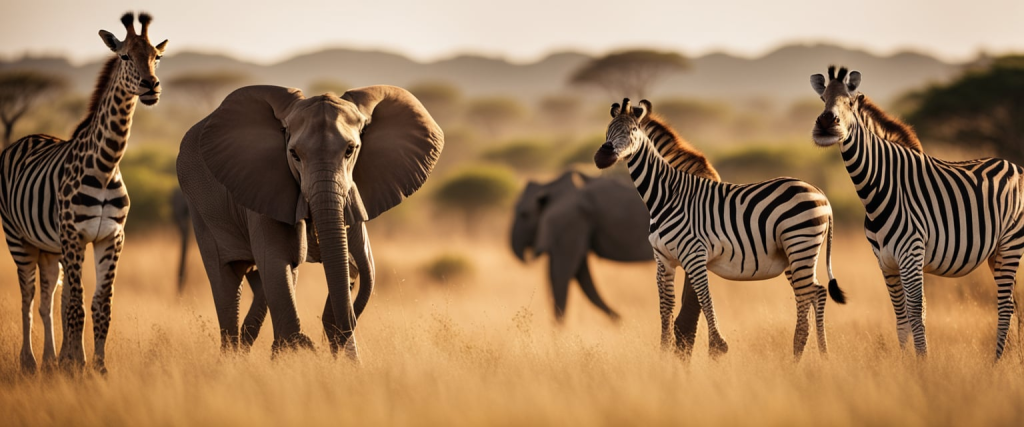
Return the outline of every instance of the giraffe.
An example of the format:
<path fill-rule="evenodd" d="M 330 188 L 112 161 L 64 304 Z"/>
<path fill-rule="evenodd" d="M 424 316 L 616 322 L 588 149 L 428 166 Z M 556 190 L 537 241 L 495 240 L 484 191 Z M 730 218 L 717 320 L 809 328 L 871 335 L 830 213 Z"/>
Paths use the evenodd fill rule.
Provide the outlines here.
<path fill-rule="evenodd" d="M 167 45 L 166 40 L 154 46 L 149 42 L 148 29 L 152 17 L 140 13 L 141 33 L 135 33 L 133 12 L 120 17 L 128 35 L 122 41 L 108 31 L 100 30 L 99 35 L 109 49 L 115 53 L 103 66 L 90 102 L 88 113 L 68 141 L 45 135 L 32 135 L 23 138 L 0 153 L 2 180 L 0 187 L 0 215 L 9 248 L 17 266 L 22 295 L 24 341 L 21 353 L 21 363 L 24 370 L 35 371 L 36 363 L 31 344 L 32 313 L 37 265 L 40 277 L 40 312 L 44 327 L 43 366 L 56 362 L 52 317 L 53 295 L 63 273 L 65 284 L 61 298 L 63 338 L 59 356 L 60 366 L 79 369 L 85 365 L 83 328 L 85 320 L 82 279 L 82 267 L 86 245 L 92 242 L 96 264 L 96 288 L 91 307 L 95 343 L 93 367 L 105 374 L 105 345 L 109 330 L 113 289 L 117 265 L 124 242 L 124 225 L 131 204 L 118 167 L 125 150 L 137 101 L 150 106 L 158 102 L 161 91 L 155 69 Z"/>

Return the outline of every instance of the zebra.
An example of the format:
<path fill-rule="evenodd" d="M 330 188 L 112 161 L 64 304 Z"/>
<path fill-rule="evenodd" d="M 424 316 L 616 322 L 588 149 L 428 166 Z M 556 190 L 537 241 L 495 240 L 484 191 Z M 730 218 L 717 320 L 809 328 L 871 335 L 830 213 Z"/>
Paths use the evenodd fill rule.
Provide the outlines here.
<path fill-rule="evenodd" d="M 902 349 L 912 333 L 916 352 L 923 357 L 927 352 L 924 318 L 923 274 L 928 273 L 946 277 L 958 277 L 968 274 L 987 260 L 995 278 L 998 302 L 998 324 L 996 344 L 996 360 L 1001 357 L 1014 307 L 1013 292 L 1015 276 L 1024 247 L 1024 196 L 1024 169 L 1006 160 L 991 158 L 954 162 L 938 159 L 925 154 L 918 138 L 910 127 L 886 113 L 857 90 L 861 80 L 861 73 L 845 69 L 829 66 L 829 84 L 821 73 L 810 77 L 812 87 L 825 103 L 824 112 L 815 119 L 812 136 L 816 145 L 826 147 L 838 144 L 846 167 L 865 209 L 865 233 L 881 268 L 896 316 L 898 338 Z"/>
<path fill-rule="evenodd" d="M 676 266 L 682 268 L 693 286 L 708 324 L 710 344 L 713 355 L 725 353 L 728 347 L 718 328 L 708 287 L 708 269 L 730 280 L 764 280 L 785 273 L 794 290 L 797 308 L 797 321 L 794 339 L 794 355 L 799 359 L 809 335 L 808 312 L 813 303 L 819 352 L 827 353 L 824 319 L 826 296 L 841 304 L 845 304 L 845 296 L 834 277 L 831 269 L 832 209 L 825 195 L 812 185 L 793 178 L 778 178 L 754 184 L 732 184 L 710 179 L 699 165 L 710 167 L 703 155 L 675 133 L 662 118 L 652 114 L 652 103 L 643 99 L 634 109 L 626 98 L 621 105 L 613 103 L 606 141 L 594 156 L 596 167 L 604 169 L 624 158 L 633 181 L 651 216 L 650 240 L 658 263 L 658 281 L 663 347 L 669 338 L 668 331 L 674 304 L 673 284 Z M 826 263 L 829 281 L 827 290 L 817 282 L 816 267 L 819 248 L 827 240 Z M 669 164 L 659 152 L 663 153 L 674 146 L 677 160 Z M 679 158 L 693 159 L 687 169 Z"/>

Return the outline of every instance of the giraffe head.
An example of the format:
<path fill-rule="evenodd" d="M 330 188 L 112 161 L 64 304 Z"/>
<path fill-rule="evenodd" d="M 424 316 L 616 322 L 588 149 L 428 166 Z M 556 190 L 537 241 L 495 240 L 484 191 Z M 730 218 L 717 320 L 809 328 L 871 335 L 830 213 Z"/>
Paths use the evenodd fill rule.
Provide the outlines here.
<path fill-rule="evenodd" d="M 594 157 L 596 166 L 602 169 L 612 166 L 620 159 L 633 154 L 640 148 L 641 137 L 644 132 L 641 125 L 653 108 L 651 103 L 647 100 L 641 100 L 638 107 L 631 107 L 629 98 L 623 100 L 623 104 L 614 103 L 611 107 L 611 114 L 612 120 L 608 127 L 606 134 L 606 141 L 599 149 Z"/>
<path fill-rule="evenodd" d="M 100 30 L 99 35 L 106 45 L 119 57 L 122 62 L 121 66 L 128 86 L 127 90 L 140 97 L 141 102 L 147 105 L 153 105 L 158 102 L 161 90 L 159 80 L 154 72 L 168 42 L 167 39 L 155 46 L 149 41 L 148 30 L 151 19 L 150 15 L 143 13 L 139 15 L 138 19 L 141 25 L 141 35 L 135 32 L 134 24 L 135 14 L 128 12 L 120 18 L 127 31 L 126 38 L 122 41 L 108 31 Z"/>
<path fill-rule="evenodd" d="M 865 97 L 857 89 L 861 81 L 861 74 L 857 71 L 848 72 L 847 68 L 841 67 L 836 74 L 836 66 L 830 66 L 828 70 L 829 80 L 826 86 L 824 75 L 818 74 L 812 75 L 810 79 L 812 87 L 824 102 L 825 106 L 823 113 L 816 119 L 812 134 L 814 142 L 820 146 L 830 146 L 847 139 L 856 121 L 856 112 Z"/>

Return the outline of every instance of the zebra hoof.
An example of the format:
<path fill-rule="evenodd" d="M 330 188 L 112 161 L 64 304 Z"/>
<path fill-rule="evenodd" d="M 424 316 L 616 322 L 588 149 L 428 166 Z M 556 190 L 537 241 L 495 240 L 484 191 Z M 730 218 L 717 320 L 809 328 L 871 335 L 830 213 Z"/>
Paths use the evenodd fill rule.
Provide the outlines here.
<path fill-rule="evenodd" d="M 709 347 L 709 353 L 712 358 L 715 359 L 724 355 L 729 351 L 727 343 L 723 340 L 718 341 L 713 341 Z"/>

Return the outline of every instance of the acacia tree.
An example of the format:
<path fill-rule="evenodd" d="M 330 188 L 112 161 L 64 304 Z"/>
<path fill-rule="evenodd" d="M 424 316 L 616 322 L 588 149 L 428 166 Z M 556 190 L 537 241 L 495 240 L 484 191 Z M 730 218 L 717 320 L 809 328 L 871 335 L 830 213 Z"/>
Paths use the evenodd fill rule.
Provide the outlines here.
<path fill-rule="evenodd" d="M 184 93 L 196 99 L 207 112 L 212 111 L 229 90 L 236 88 L 247 79 L 245 74 L 229 71 L 214 71 L 210 72 L 195 72 L 178 75 L 167 81 L 174 90 Z"/>
<path fill-rule="evenodd" d="M 461 170 L 442 183 L 433 197 L 436 203 L 443 208 L 461 212 L 464 218 L 464 223 L 469 234 L 475 234 L 482 215 L 486 212 L 508 207 L 515 195 L 516 187 L 516 179 L 514 174 L 506 169 L 498 167 L 476 166 Z"/>
<path fill-rule="evenodd" d="M 650 87 L 655 83 L 670 74 L 684 71 L 689 68 L 689 64 L 684 56 L 671 52 L 662 52 L 651 50 L 629 50 L 610 54 L 592 60 L 574 72 L 570 79 L 570 84 L 598 86 L 617 97 L 621 94 L 630 95 L 636 95 L 642 98 L 646 96 Z"/>
<path fill-rule="evenodd" d="M 32 71 L 11 71 L 0 74 L 0 121 L 4 125 L 3 144 L 4 148 L 11 143 L 11 136 L 14 126 L 31 108 L 37 101 L 61 91 L 67 86 L 66 81 L 59 77 Z"/>
<path fill-rule="evenodd" d="M 907 118 L 922 134 L 946 140 L 986 146 L 995 149 L 998 155 L 1020 164 L 1024 161 L 1024 56 L 1006 56 L 994 60 L 989 66 L 969 71 L 956 80 L 946 85 L 937 85 L 907 96 L 917 106 Z"/>

